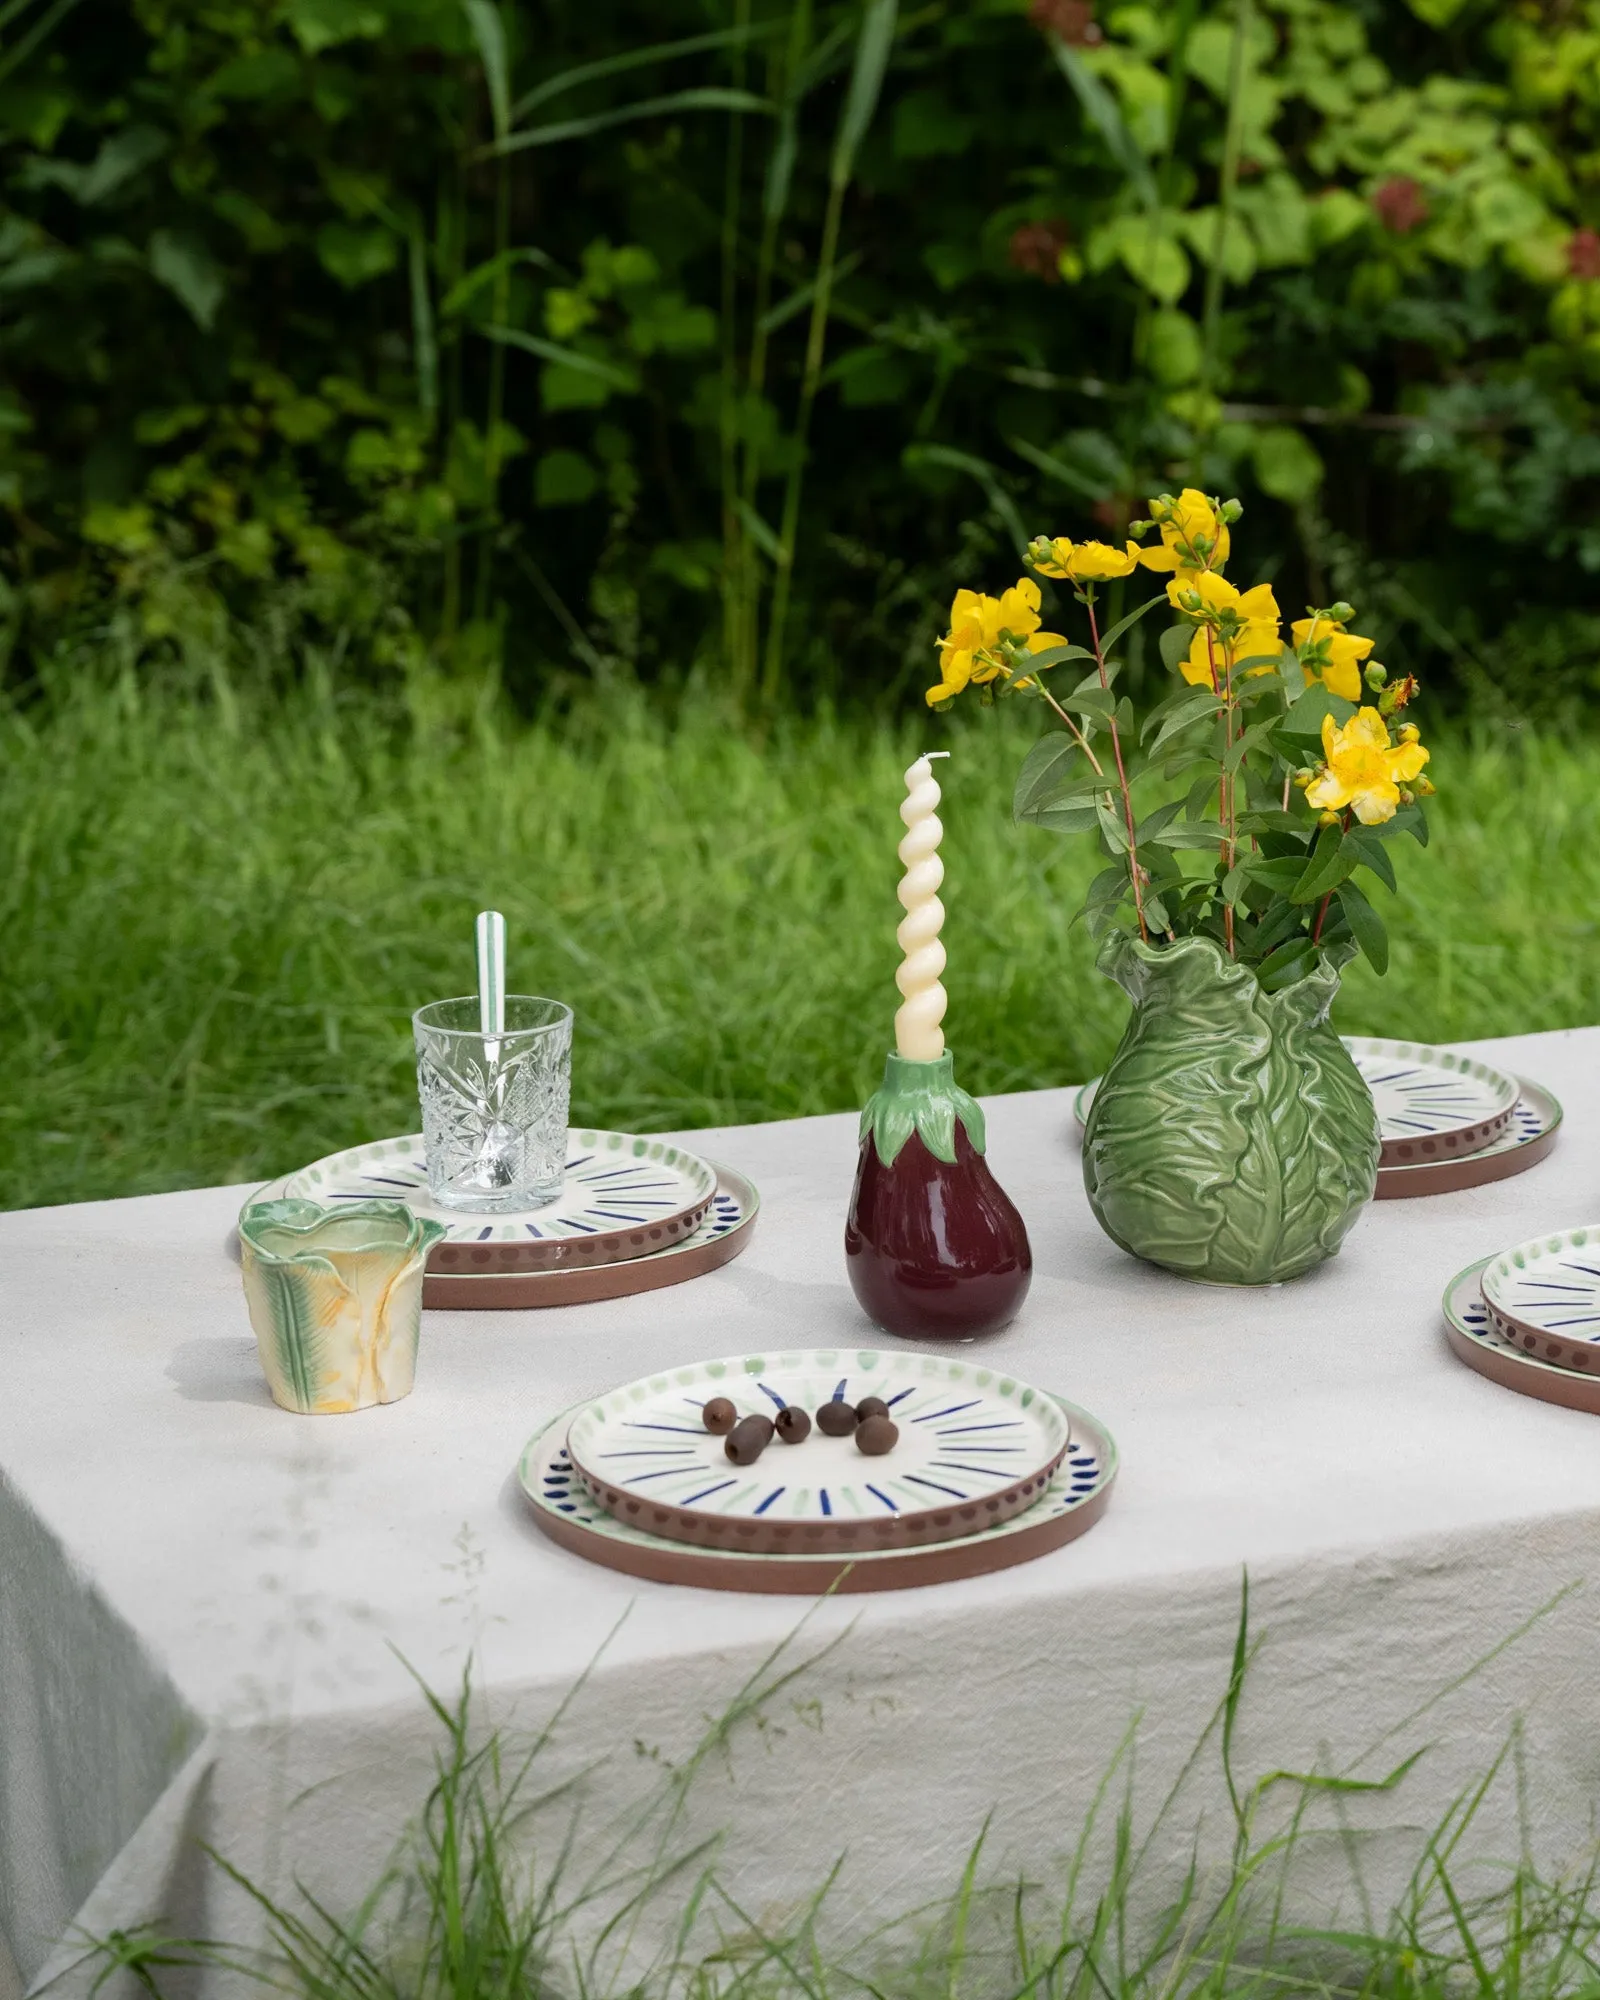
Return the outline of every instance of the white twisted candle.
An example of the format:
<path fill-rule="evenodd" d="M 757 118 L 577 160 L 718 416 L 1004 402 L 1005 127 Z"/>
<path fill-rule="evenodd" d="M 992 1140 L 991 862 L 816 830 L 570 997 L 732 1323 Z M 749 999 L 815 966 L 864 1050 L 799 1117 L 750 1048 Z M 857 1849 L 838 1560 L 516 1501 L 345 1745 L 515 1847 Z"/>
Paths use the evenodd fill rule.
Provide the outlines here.
<path fill-rule="evenodd" d="M 942 794 L 931 772 L 931 757 L 948 755 L 940 751 L 920 757 L 905 773 L 907 796 L 899 811 L 908 831 L 897 849 L 905 871 L 896 893 L 906 913 L 895 934 L 904 956 L 895 980 L 904 999 L 895 1016 L 897 1052 L 903 1059 L 931 1061 L 943 1055 L 945 1046 L 941 1025 L 948 999 L 940 980 L 947 958 L 940 937 L 945 911 L 937 893 L 945 873 L 937 852 L 944 831 L 935 810 Z"/>

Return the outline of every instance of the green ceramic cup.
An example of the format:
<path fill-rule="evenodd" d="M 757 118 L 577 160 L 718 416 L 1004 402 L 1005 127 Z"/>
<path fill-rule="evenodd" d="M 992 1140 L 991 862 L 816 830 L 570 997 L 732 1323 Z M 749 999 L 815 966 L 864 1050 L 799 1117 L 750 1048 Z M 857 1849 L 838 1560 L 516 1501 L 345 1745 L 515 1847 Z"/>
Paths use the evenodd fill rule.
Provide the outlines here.
<path fill-rule="evenodd" d="M 422 1283 L 428 1251 L 447 1232 L 443 1224 L 419 1217 L 404 1203 L 374 1200 L 328 1207 L 306 1200 L 276 1200 L 247 1207 L 239 1222 L 244 1287 L 263 1369 L 276 1403 L 304 1415 L 342 1413 L 400 1400 L 412 1390 L 420 1330 Z"/>

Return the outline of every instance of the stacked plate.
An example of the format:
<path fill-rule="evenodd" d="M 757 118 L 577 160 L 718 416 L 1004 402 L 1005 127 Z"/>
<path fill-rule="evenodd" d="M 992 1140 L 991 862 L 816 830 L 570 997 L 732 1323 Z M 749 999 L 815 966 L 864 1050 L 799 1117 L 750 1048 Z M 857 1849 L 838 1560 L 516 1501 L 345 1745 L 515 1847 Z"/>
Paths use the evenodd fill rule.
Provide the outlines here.
<path fill-rule="evenodd" d="M 1109 1500 L 1118 1458 L 1110 1435 L 1089 1413 L 987 1366 L 917 1353 L 824 1349 L 726 1358 L 646 1377 L 549 1423 L 528 1443 L 519 1466 L 520 1483 L 544 1532 L 586 1559 L 651 1580 L 768 1593 L 880 1590 L 953 1580 L 1011 1566 L 1060 1546 L 1093 1526 Z M 856 1402 L 870 1395 L 886 1403 L 899 1437 L 887 1454 L 866 1456 L 852 1434 L 828 1435 L 815 1420 L 799 1444 L 773 1439 L 754 1463 L 736 1465 L 702 1416 L 713 1397 L 730 1400 L 740 1418 L 796 1406 L 812 1417 L 825 1402 Z"/>
<path fill-rule="evenodd" d="M 448 1234 L 430 1253 L 424 1288 L 425 1306 L 469 1309 L 573 1304 L 624 1296 L 684 1281 L 726 1263 L 748 1246 L 759 1205 L 757 1191 L 744 1176 L 661 1139 L 576 1128 L 570 1133 L 565 1184 L 554 1202 L 524 1213 L 474 1213 L 437 1206 L 428 1195 L 422 1135 L 381 1140 L 327 1157 L 257 1192 L 252 1201 L 294 1197 L 332 1204 L 357 1200 L 398 1199 L 447 1226 Z"/>
<path fill-rule="evenodd" d="M 1553 1147 L 1563 1113 L 1557 1100 L 1541 1086 L 1450 1050 L 1388 1039 L 1344 1037 L 1344 1043 L 1373 1094 L 1379 1120 L 1381 1147 L 1376 1198 L 1387 1199 L 1451 1192 L 1509 1177 L 1529 1169 Z M 1078 1091 L 1073 1110 L 1083 1125 L 1100 1080 L 1096 1078 Z"/>
<path fill-rule="evenodd" d="M 1532 1240 L 1468 1267 L 1449 1282 L 1443 1302 L 1450 1344 L 1459 1357 L 1474 1369 L 1518 1393 L 1600 1414 L 1600 1226 L 1588 1226 Z"/>

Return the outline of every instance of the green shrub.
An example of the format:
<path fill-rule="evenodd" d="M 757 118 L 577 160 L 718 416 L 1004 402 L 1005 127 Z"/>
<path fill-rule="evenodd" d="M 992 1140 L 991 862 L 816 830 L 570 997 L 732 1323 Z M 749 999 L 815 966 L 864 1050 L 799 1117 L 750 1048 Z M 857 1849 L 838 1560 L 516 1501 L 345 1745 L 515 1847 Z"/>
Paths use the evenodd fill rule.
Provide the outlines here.
<path fill-rule="evenodd" d="M 1273 577 L 1284 601 L 1383 598 L 1389 663 L 1547 688 L 1600 569 L 1600 71 L 1593 9 L 1493 0 L 1165 0 L 1159 5 L 1057 0 L 910 7 L 860 0 L 143 0 L 86 28 L 68 0 L 14 0 L 0 28 L 0 494 L 13 528 L 0 570 L 14 673 L 112 607 L 137 649 L 181 651 L 186 632 L 293 602 L 302 632 L 387 677 L 432 654 L 471 669 L 495 662 L 525 691 L 570 657 L 590 674 L 617 660 L 650 675 L 708 659 L 745 699 L 831 692 L 893 700 L 917 684 L 941 601 L 1002 545 L 1092 505 L 1109 529 L 1182 480 L 1252 499 L 1242 571 Z"/>

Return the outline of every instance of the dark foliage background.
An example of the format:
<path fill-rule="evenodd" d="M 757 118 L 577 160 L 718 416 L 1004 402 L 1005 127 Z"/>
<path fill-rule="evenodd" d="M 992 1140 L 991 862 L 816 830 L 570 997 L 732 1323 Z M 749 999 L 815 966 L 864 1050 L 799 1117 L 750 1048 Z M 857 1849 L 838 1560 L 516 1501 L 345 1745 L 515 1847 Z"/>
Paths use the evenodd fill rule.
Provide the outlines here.
<path fill-rule="evenodd" d="M 888 704 L 920 687 L 941 608 L 957 582 L 1003 582 L 1010 544 L 1036 530 L 1113 535 L 1150 492 L 1185 480 L 1246 499 L 1239 580 L 1273 577 L 1287 609 L 1344 594 L 1361 605 L 1390 665 L 1553 710 L 1595 689 L 1600 557 L 1600 7 L 1571 0 L 1170 0 L 1121 6 L 1054 0 L 560 0 L 7 0 L 0 7 L 0 483 L 6 670 L 16 686 L 85 634 L 128 664 L 190 655 L 265 675 L 308 655 L 364 676 L 497 674 L 526 701 L 571 676 L 715 674 L 749 708 L 826 696 Z"/>

